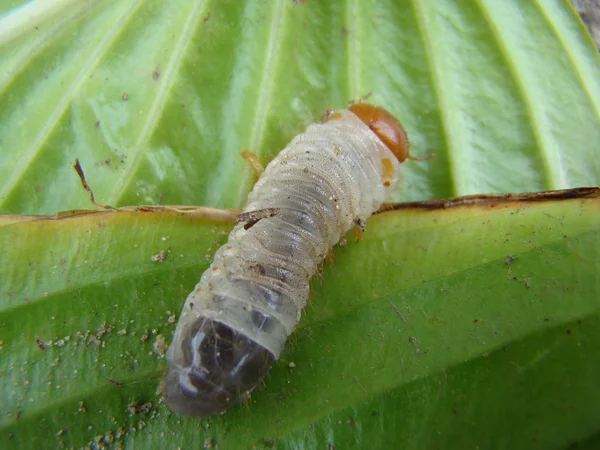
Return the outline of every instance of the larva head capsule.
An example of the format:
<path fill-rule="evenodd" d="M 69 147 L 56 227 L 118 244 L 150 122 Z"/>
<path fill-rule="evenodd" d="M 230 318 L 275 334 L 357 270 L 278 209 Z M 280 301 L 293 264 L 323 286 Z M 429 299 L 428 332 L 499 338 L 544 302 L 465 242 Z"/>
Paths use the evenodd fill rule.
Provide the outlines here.
<path fill-rule="evenodd" d="M 221 412 L 245 398 L 249 392 L 260 382 L 275 359 L 271 352 L 242 334 L 221 323 L 201 316 L 194 324 L 181 344 L 181 360 L 170 362 L 162 387 L 164 400 L 173 411 L 188 416 L 205 416 Z"/>
<path fill-rule="evenodd" d="M 358 103 L 351 105 L 348 109 L 354 114 L 373 131 L 390 150 L 401 163 L 409 157 L 409 144 L 407 134 L 403 127 L 393 115 L 383 108 L 363 103 Z"/>

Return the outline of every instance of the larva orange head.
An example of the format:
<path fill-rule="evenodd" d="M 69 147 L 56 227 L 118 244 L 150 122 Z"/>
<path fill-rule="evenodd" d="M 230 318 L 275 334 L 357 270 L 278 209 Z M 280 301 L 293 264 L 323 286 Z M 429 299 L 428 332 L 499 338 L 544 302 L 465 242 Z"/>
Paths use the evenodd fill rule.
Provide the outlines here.
<path fill-rule="evenodd" d="M 409 144 L 406 132 L 396 118 L 383 108 L 363 103 L 355 103 L 348 108 L 352 112 L 372 130 L 390 150 L 401 163 L 409 157 Z"/>

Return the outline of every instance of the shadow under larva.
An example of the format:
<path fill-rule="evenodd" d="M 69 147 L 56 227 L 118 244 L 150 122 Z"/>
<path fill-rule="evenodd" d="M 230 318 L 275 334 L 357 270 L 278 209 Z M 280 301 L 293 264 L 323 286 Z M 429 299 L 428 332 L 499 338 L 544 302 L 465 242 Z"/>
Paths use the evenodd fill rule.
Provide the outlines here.
<path fill-rule="evenodd" d="M 383 108 L 358 102 L 347 109 L 329 113 L 323 122 L 309 125 L 305 132 L 295 137 L 268 165 L 250 193 L 240 221 L 229 235 L 228 242 L 217 251 L 213 261 L 186 300 L 167 355 L 168 371 L 162 383 L 164 401 L 175 412 L 186 415 L 202 416 L 221 412 L 244 398 L 260 381 L 280 354 L 288 337 L 298 322 L 309 293 L 309 282 L 330 249 L 353 227 L 363 227 L 367 219 L 378 210 L 397 184 L 399 163 L 410 157 L 406 133 L 397 120 Z"/>

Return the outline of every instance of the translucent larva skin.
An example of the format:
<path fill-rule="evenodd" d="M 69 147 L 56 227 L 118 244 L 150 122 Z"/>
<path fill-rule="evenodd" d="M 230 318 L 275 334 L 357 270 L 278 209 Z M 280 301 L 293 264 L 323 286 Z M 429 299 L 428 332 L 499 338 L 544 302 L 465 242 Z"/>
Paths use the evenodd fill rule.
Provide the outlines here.
<path fill-rule="evenodd" d="M 244 398 L 251 389 L 257 385 L 280 354 L 289 335 L 296 325 L 309 294 L 309 282 L 330 249 L 354 226 L 362 226 L 387 198 L 397 183 L 399 159 L 368 124 L 349 110 L 333 112 L 324 123 L 310 125 L 270 162 L 249 195 L 244 212 L 269 210 L 265 217 L 251 224 L 238 223 L 229 236 L 228 242 L 216 252 L 214 260 L 185 302 L 167 357 L 169 365 L 162 387 L 165 402 L 173 411 L 187 415 L 207 415 L 220 412 Z M 384 110 L 367 105 L 371 108 L 388 113 Z"/>
<path fill-rule="evenodd" d="M 182 366 L 191 368 L 188 379 L 181 377 L 181 369 L 169 370 L 164 381 L 165 391 L 165 398 L 172 410 L 180 414 L 202 416 L 225 410 L 229 406 L 237 402 L 243 393 L 253 388 L 257 382 L 268 370 L 274 360 L 274 356 L 263 347 L 227 325 L 201 316 L 196 322 L 182 343 L 183 355 Z M 196 393 L 192 397 L 189 393 Z"/>

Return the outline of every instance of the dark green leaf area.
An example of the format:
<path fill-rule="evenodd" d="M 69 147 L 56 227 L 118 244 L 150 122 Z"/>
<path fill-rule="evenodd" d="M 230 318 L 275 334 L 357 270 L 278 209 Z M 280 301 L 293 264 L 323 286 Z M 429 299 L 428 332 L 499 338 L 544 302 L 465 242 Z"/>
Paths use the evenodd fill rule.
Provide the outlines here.
<path fill-rule="evenodd" d="M 335 412 L 325 420 L 317 421 L 293 433 L 284 440 L 273 440 L 278 448 L 314 447 L 330 444 L 340 448 L 354 448 L 364 446 L 375 448 L 390 448 L 401 441 L 406 449 L 437 448 L 463 449 L 468 447 L 529 449 L 536 448 L 594 448 L 599 436 L 588 437 L 597 430 L 597 418 L 600 414 L 600 391 L 596 377 L 600 369 L 600 350 L 597 344 L 600 338 L 600 317 L 595 313 L 585 318 L 545 329 L 465 363 L 452 366 L 433 375 L 417 379 L 370 398 L 364 402 Z"/>

